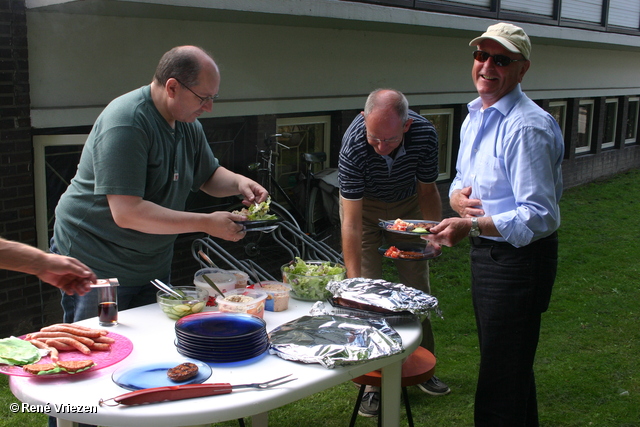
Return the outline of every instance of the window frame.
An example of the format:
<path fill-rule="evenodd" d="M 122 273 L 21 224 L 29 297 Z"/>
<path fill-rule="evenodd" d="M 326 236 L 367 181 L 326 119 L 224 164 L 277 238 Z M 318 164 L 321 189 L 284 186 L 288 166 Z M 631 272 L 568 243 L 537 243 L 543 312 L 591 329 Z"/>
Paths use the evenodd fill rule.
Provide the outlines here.
<path fill-rule="evenodd" d="M 577 145 L 575 148 L 575 154 L 584 154 L 591 153 L 593 148 L 593 123 L 595 104 L 595 99 L 583 99 L 579 101 L 579 107 L 586 106 L 586 105 L 590 106 L 588 115 L 586 118 L 587 122 L 585 132 L 587 142 L 586 146 L 578 147 Z M 580 133 L 580 114 L 578 109 L 578 129 L 577 140 Z"/>
<path fill-rule="evenodd" d="M 625 139 L 624 141 L 625 145 L 631 144 L 635 144 L 638 139 L 638 123 L 640 120 L 640 96 L 636 96 L 628 98 L 627 111 L 627 123 L 629 119 L 629 110 L 630 112 L 629 106 L 632 102 L 637 104 L 636 110 L 636 114 L 634 118 L 634 128 L 633 137 L 629 138 L 626 138 L 626 126 L 625 129 Z"/>
<path fill-rule="evenodd" d="M 87 138 L 89 134 L 33 135 L 34 162 L 34 183 L 35 213 L 37 240 L 37 246 L 42 250 L 47 251 L 49 247 L 49 242 L 47 194 L 46 167 L 46 147 L 53 146 L 71 146 L 76 145 L 84 147 Z"/>
<path fill-rule="evenodd" d="M 566 127 L 567 116 L 568 102 L 565 100 L 558 100 L 554 101 L 549 101 L 549 108 L 561 107 L 562 111 L 561 116 L 561 122 L 563 123 L 558 122 L 562 133 L 563 139 L 565 139 L 565 135 Z M 555 116 L 551 115 L 555 118 Z"/>
<path fill-rule="evenodd" d="M 284 126 L 309 125 L 324 125 L 323 135 L 322 151 L 326 153 L 327 160 L 322 166 L 323 168 L 327 168 L 329 164 L 331 144 L 331 115 L 318 115 L 316 116 L 281 117 L 276 119 L 276 132 L 280 128 Z M 273 174 L 275 179 L 279 181 L 282 174 L 280 164 L 276 161 L 274 167 Z M 303 168 L 302 159 L 298 158 L 298 172 L 303 172 Z M 276 152 L 280 153 L 280 148 L 278 147 Z M 297 174 L 297 172 L 290 172 L 289 174 Z M 314 170 L 314 172 L 319 172 L 319 168 L 318 170 Z M 287 189 L 287 187 L 283 185 L 283 188 Z M 302 154 L 303 152 L 298 153 Z"/>
<path fill-rule="evenodd" d="M 453 141 L 454 113 L 454 108 L 425 108 L 420 110 L 420 115 L 431 121 L 428 116 L 438 116 L 443 115 L 448 116 L 448 125 L 446 153 L 445 166 L 445 172 L 439 172 L 437 181 L 447 180 L 452 178 L 452 163 Z M 438 154 L 439 159 L 442 154 L 441 145 L 441 133 L 438 131 L 438 143 L 439 147 Z"/>
<path fill-rule="evenodd" d="M 608 98 L 605 100 L 605 104 L 604 119 L 603 140 L 601 146 L 602 149 L 607 149 L 614 148 L 617 137 L 617 122 L 618 118 L 619 102 L 617 98 Z M 612 125 L 613 133 L 611 140 L 607 140 L 607 134 L 606 117 L 608 117 L 608 104 L 615 104 L 615 110 L 613 116 L 613 121 Z"/>

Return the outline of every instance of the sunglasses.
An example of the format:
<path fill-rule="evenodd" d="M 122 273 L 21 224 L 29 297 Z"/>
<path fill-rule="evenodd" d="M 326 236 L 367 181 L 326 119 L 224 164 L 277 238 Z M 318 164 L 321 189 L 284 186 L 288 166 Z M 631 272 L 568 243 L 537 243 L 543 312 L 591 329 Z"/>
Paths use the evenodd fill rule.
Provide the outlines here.
<path fill-rule="evenodd" d="M 491 55 L 485 51 L 475 50 L 473 54 L 474 59 L 480 62 L 484 63 L 491 57 L 496 66 L 501 67 L 507 67 L 510 63 L 515 62 L 522 61 L 526 61 L 526 59 L 513 59 L 508 57 L 504 55 Z"/>

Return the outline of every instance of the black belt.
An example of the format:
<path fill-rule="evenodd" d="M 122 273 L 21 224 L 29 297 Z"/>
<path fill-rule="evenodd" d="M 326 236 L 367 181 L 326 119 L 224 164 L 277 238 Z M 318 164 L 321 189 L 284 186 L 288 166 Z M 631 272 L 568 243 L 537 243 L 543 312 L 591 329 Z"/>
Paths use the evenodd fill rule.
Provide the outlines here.
<path fill-rule="evenodd" d="M 481 237 L 474 237 L 470 236 L 469 238 L 472 246 L 508 246 L 515 247 L 508 242 L 498 241 Z M 558 235 L 556 230 L 550 235 L 535 241 L 526 246 L 537 244 L 539 242 L 543 242 L 547 240 L 557 239 Z"/>

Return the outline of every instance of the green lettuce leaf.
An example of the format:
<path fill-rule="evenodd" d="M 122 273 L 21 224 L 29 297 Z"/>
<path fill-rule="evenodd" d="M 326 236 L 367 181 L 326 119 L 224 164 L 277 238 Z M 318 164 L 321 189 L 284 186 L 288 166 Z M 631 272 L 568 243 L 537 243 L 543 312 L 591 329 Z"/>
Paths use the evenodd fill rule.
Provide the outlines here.
<path fill-rule="evenodd" d="M 12 337 L 10 338 L 0 339 L 0 364 L 15 365 L 22 365 L 35 363 L 41 359 L 40 353 L 36 347 L 27 341 Z"/>

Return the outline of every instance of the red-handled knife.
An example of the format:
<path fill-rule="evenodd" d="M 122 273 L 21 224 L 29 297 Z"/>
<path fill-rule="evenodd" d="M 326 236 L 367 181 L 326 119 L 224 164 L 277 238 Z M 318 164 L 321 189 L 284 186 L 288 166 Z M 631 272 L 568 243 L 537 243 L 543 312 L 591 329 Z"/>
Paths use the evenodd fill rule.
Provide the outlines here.
<path fill-rule="evenodd" d="M 237 389 L 247 388 L 266 389 L 287 383 L 297 378 L 287 379 L 291 374 L 288 375 L 268 381 L 260 383 L 233 385 L 226 383 L 217 383 L 191 384 L 150 388 L 138 390 L 105 400 L 100 399 L 99 403 L 101 406 L 136 405 L 178 400 L 224 394 L 228 394 Z"/>

